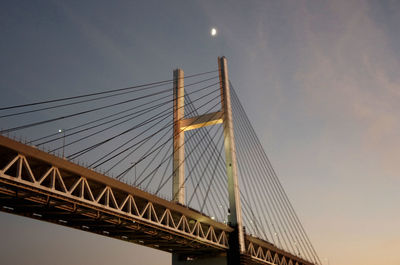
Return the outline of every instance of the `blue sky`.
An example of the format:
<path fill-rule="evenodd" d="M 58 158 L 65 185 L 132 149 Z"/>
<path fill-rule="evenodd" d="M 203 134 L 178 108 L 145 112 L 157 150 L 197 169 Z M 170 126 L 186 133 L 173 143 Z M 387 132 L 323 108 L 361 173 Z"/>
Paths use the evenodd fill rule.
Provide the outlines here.
<path fill-rule="evenodd" d="M 0 2 L 0 88 L 2 92 L 1 106 L 109 89 L 171 78 L 173 69 L 181 66 L 188 74 L 217 69 L 217 56 L 224 55 L 228 58 L 230 77 L 247 112 L 287 192 L 322 260 L 331 264 L 400 264 L 400 256 L 396 253 L 400 247 L 400 173 L 400 60 L 400 4 L 396 1 L 230 1 L 5 1 Z M 60 264 L 82 263 L 87 264 L 106 264 L 116 259 L 129 264 L 139 264 L 138 258 L 143 258 L 142 264 L 170 264 L 170 255 L 110 239 L 10 215 L 0 214 L 1 234 L 12 239 L 0 252 L 8 264 L 54 264 L 53 259 L 58 258 Z M 218 37 L 210 38 L 210 27 L 218 28 Z M 27 255 L 20 255 L 19 248 L 24 249 Z"/>

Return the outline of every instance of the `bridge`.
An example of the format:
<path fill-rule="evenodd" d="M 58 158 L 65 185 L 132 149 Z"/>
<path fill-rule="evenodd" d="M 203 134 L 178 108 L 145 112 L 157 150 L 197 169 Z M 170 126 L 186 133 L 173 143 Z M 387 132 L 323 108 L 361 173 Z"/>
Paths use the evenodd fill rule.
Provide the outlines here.
<path fill-rule="evenodd" d="M 173 71 L 173 79 L 117 89 L 0 108 L 0 118 L 5 129 L 1 129 L 0 142 L 0 209 L 5 212 L 45 221 L 173 253 L 172 264 L 254 264 L 303 265 L 322 264 L 289 200 L 229 80 L 226 57 L 218 58 L 218 70 L 184 76 L 183 69 Z"/>

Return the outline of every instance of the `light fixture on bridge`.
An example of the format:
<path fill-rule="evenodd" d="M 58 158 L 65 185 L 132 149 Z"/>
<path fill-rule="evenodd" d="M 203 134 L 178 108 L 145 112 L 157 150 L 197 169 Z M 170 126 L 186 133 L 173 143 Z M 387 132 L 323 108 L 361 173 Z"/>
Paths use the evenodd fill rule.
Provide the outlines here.
<path fill-rule="evenodd" d="M 63 129 L 58 129 L 59 134 L 60 133 L 63 133 L 63 140 L 62 153 L 62 157 L 65 158 L 65 130 Z"/>

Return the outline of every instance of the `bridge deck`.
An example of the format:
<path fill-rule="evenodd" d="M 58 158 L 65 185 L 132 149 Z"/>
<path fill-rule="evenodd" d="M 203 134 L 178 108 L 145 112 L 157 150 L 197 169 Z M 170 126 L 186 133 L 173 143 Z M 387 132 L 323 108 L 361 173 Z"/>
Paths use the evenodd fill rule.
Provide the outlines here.
<path fill-rule="evenodd" d="M 127 241 L 144 245 L 169 252 L 191 256 L 214 255 L 224 255 L 229 248 L 228 243 L 228 235 L 234 230 L 225 224 L 217 222 L 202 214 L 186 207 L 163 199 L 114 179 L 45 152 L 0 135 L 0 210 L 11 213 L 54 223 Z M 242 264 L 268 264 L 293 265 L 297 264 L 312 265 L 312 263 L 291 254 L 263 240 L 246 235 L 246 253 L 242 255 L 245 260 Z"/>
<path fill-rule="evenodd" d="M 0 196 L 1 210 L 63 225 L 145 245 L 170 252 L 178 253 L 191 252 L 207 253 L 224 252 L 228 247 L 227 234 L 233 230 L 228 226 L 181 205 L 160 198 L 121 182 L 35 148 L 12 140 L 0 135 Z"/>

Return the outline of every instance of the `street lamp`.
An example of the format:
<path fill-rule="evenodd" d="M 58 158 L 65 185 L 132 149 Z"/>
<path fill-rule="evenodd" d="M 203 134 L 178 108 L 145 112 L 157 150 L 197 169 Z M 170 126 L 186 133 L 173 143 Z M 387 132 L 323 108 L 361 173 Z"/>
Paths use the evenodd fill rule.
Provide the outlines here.
<path fill-rule="evenodd" d="M 63 129 L 59 129 L 58 131 L 59 133 L 63 133 L 63 144 L 62 153 L 62 157 L 65 158 L 65 150 L 64 152 L 65 146 L 65 130 Z"/>

